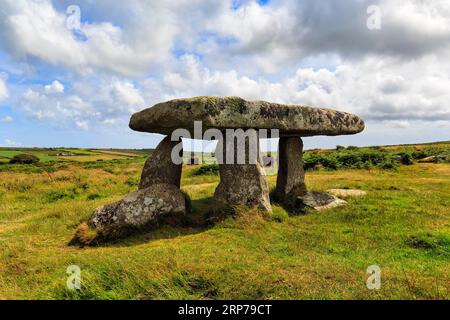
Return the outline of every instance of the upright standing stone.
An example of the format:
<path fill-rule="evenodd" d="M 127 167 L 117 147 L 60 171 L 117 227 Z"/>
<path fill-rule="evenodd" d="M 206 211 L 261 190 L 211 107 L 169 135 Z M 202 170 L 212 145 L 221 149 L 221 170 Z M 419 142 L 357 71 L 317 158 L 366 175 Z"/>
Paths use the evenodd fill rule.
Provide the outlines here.
<path fill-rule="evenodd" d="M 303 143 L 301 138 L 297 137 L 281 137 L 279 141 L 279 164 L 276 189 L 276 197 L 281 200 L 288 196 L 294 196 L 296 197 L 305 195 L 307 191 L 305 184 L 305 176 L 303 158 Z"/>
<path fill-rule="evenodd" d="M 144 189 L 155 184 L 169 184 L 180 188 L 181 175 L 182 171 L 182 163 L 176 165 L 172 160 L 171 156 L 173 148 L 181 141 L 171 141 L 171 137 L 167 135 L 160 143 L 145 163 L 140 182 L 139 189 Z M 182 153 L 181 149 L 180 153 Z"/>
<path fill-rule="evenodd" d="M 223 153 L 223 161 L 219 161 L 220 182 L 215 192 L 214 197 L 216 201 L 233 206 L 243 205 L 249 207 L 256 207 L 264 214 L 271 213 L 271 208 L 268 187 L 263 167 L 259 161 L 259 139 L 255 130 L 252 135 L 245 140 L 244 155 L 239 148 L 239 144 L 234 138 L 226 137 L 224 143 L 219 142 L 216 155 Z M 250 147 L 251 141 L 256 142 L 256 150 Z M 246 160 L 243 164 L 239 163 L 241 156 Z M 234 164 L 230 162 L 230 156 L 234 158 Z M 234 150 L 230 149 L 233 143 Z"/>

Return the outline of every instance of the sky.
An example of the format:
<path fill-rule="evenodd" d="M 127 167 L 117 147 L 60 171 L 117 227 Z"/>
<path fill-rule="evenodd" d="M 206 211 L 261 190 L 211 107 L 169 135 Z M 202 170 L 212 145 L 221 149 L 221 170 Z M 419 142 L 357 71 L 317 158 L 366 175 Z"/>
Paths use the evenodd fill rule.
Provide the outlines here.
<path fill-rule="evenodd" d="M 102 0 L 0 0 L 0 147 L 52 147 L 153 148 L 162 139 L 161 135 L 133 132 L 127 126 L 132 113 L 170 99 L 205 95 L 226 96 L 239 96 L 246 99 L 331 108 L 357 114 L 366 121 L 365 132 L 352 136 L 304 138 L 307 148 L 325 148 L 340 145 L 380 145 L 450 140 L 450 0 L 302 0 L 222 0 L 132 0 L 124 1 Z"/>

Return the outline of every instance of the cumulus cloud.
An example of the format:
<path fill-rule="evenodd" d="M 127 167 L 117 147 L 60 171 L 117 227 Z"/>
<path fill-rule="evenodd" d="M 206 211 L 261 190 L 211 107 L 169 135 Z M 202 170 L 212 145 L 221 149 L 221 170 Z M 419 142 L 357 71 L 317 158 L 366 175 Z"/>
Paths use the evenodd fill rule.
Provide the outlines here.
<path fill-rule="evenodd" d="M 2 0 L 2 9 L 8 17 L 0 22 L 1 37 L 4 49 L 18 57 L 33 56 L 53 65 L 60 65 L 77 72 L 91 72 L 101 70 L 127 76 L 144 75 L 162 64 L 170 63 L 172 50 L 180 48 L 201 53 L 208 63 L 225 66 L 227 62 L 248 67 L 250 59 L 255 70 L 271 73 L 278 72 L 282 68 L 312 57 L 326 54 L 355 59 L 371 55 L 393 56 L 405 58 L 414 58 L 447 49 L 450 44 L 450 5 L 449 1 L 421 0 L 392 1 L 388 0 L 328 0 L 320 1 L 310 0 L 300 1 L 284 0 L 272 1 L 263 6 L 254 1 L 232 2 L 240 4 L 237 8 L 227 1 L 213 2 L 205 0 L 166 2 L 155 0 L 118 2 L 81 0 L 76 3 L 80 6 L 81 21 L 79 30 L 70 30 L 67 26 L 68 15 L 66 9 L 71 1 L 62 1 L 57 7 L 49 0 Z M 367 8 L 371 5 L 377 5 L 381 11 L 382 29 L 370 31 L 367 26 Z M 95 19 L 83 20 L 84 15 L 92 15 Z"/>
<path fill-rule="evenodd" d="M 59 81 L 53 81 L 51 84 L 31 87 L 27 89 L 21 94 L 16 103 L 21 112 L 28 116 L 35 119 L 52 121 L 55 126 L 65 125 L 71 123 L 77 128 L 83 130 L 88 130 L 91 123 L 115 124 L 115 119 L 127 117 L 132 113 L 143 108 L 145 104 L 144 100 L 133 83 L 125 80 L 115 79 L 110 80 L 94 78 L 94 80 L 84 79 L 85 81 L 75 82 L 71 91 L 64 94 L 64 87 Z"/>
<path fill-rule="evenodd" d="M 450 118 L 450 110 L 446 104 L 450 99 L 450 77 L 450 63 L 441 61 L 431 55 L 418 60 L 402 62 L 395 58 L 368 58 L 358 63 L 345 63 L 338 65 L 334 71 L 326 69 L 298 68 L 294 75 L 286 77 L 280 81 L 271 82 L 264 79 L 254 79 L 244 76 L 239 76 L 237 71 L 233 70 L 225 72 L 213 71 L 201 66 L 194 56 L 187 55 L 180 58 L 179 71 L 168 73 L 163 80 L 165 87 L 162 91 L 171 93 L 171 97 L 203 95 L 236 95 L 251 99 L 264 99 L 284 103 L 302 104 L 335 108 L 359 114 L 368 120 L 382 121 L 389 120 L 394 121 L 421 120 L 436 121 Z"/>
<path fill-rule="evenodd" d="M 9 95 L 8 90 L 6 84 L 6 75 L 0 73 L 0 101 L 7 99 Z"/>
<path fill-rule="evenodd" d="M 183 36 L 182 42 L 189 42 L 197 36 L 190 32 L 191 28 L 214 11 L 220 10 L 222 6 L 209 3 L 205 0 L 168 2 L 154 0 L 144 1 L 131 0 L 126 3 L 105 1 L 96 1 L 94 7 L 91 1 L 78 1 L 81 15 L 80 29 L 75 30 L 68 28 L 67 19 L 73 15 L 66 15 L 66 8 L 73 3 L 67 2 L 67 6 L 57 10 L 50 0 L 2 0 L 2 9 L 8 18 L 0 20 L 1 37 L 4 49 L 12 53 L 17 57 L 30 56 L 36 57 L 52 65 L 63 66 L 80 73 L 93 73 L 96 69 L 128 76 L 139 75 L 149 71 L 155 64 L 164 63 L 170 59 L 168 54 L 175 44 L 179 36 Z M 90 11 L 99 19 L 113 19 L 115 22 L 103 21 L 87 22 L 81 18 Z"/>
<path fill-rule="evenodd" d="M 6 140 L 5 138 L 3 145 L 6 147 L 18 147 L 22 145 L 21 143 L 13 141 L 13 140 L 7 138 Z"/>
<path fill-rule="evenodd" d="M 45 85 L 45 87 L 44 88 L 47 93 L 63 93 L 64 91 L 64 85 L 57 80 L 56 80 L 51 83 L 52 84 Z"/>
<path fill-rule="evenodd" d="M 388 121 L 384 121 L 383 123 L 388 126 L 399 129 L 404 129 L 409 127 L 410 125 L 411 124 L 407 121 L 401 120 L 386 120 Z"/>
<path fill-rule="evenodd" d="M 297 63 L 306 58 L 326 54 L 331 55 L 336 54 L 345 59 L 357 59 L 375 55 L 398 57 L 410 59 L 448 49 L 450 45 L 450 5 L 449 1 L 424 0 L 420 1 L 416 0 L 395 1 L 387 0 L 326 0 L 322 1 L 310 0 L 300 1 L 281 0 L 274 1 L 272 6 L 260 6 L 254 2 L 247 2 L 236 10 L 223 11 L 220 16 L 210 21 L 210 28 L 217 31 L 222 37 L 217 38 L 219 42 L 226 36 L 237 39 L 224 48 L 220 48 L 220 54 L 223 59 L 236 59 L 236 55 L 246 57 L 250 55 L 258 66 L 267 71 L 276 70 L 282 65 Z M 370 16 L 367 12 L 368 6 L 376 5 L 380 11 L 381 30 L 372 30 L 367 27 L 367 21 Z M 211 50 L 209 43 L 204 52 Z"/>
<path fill-rule="evenodd" d="M 387 125 L 406 128 L 409 120 L 437 121 L 450 120 L 450 111 L 447 106 L 450 96 L 448 89 L 450 85 L 450 63 L 439 62 L 436 57 L 429 56 L 413 61 L 400 61 L 395 58 L 367 58 L 358 63 L 342 63 L 331 71 L 327 69 L 298 68 L 295 73 L 276 81 L 239 75 L 237 70 L 220 71 L 207 69 L 195 56 L 186 54 L 180 57 L 178 63 L 159 80 L 148 79 L 135 83 L 123 79 L 115 78 L 111 80 L 97 78 L 74 82 L 72 92 L 56 96 L 54 92 L 61 92 L 55 82 L 49 85 L 27 89 L 22 95 L 18 104 L 24 113 L 38 119 L 55 119 L 71 121 L 78 129 L 87 130 L 96 122 L 111 126 L 121 119 L 126 121 L 132 113 L 161 101 L 174 98 L 204 95 L 231 96 L 240 96 L 248 99 L 273 101 L 283 103 L 299 104 L 334 108 L 358 114 L 367 120 L 382 121 Z"/>

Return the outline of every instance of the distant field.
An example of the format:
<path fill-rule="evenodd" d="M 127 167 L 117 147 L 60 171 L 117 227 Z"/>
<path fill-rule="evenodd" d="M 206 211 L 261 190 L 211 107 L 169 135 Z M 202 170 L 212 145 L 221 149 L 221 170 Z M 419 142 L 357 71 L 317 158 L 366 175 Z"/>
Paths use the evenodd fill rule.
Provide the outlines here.
<path fill-rule="evenodd" d="M 149 151 L 131 150 L 124 150 L 124 151 L 108 149 L 85 149 L 63 148 L 51 148 L 47 149 L 35 148 L 19 148 L 15 149 L 11 148 L 0 148 L 0 163 L 7 163 L 10 159 L 16 155 L 23 153 L 31 154 L 37 156 L 41 162 L 63 161 L 68 162 L 86 162 L 102 160 L 109 160 L 130 158 L 137 157 L 142 157 L 148 155 Z M 72 154 L 69 156 L 62 156 L 57 154 L 63 154 L 66 153 Z"/>
<path fill-rule="evenodd" d="M 389 169 L 381 169 L 376 162 L 366 168 L 358 169 L 361 155 L 383 153 L 391 162 L 397 151 L 413 153 L 419 147 L 425 157 L 433 152 L 444 154 L 448 148 L 433 144 L 426 146 L 409 146 L 365 148 L 308 152 L 308 157 L 318 155 L 313 161 L 338 161 L 338 170 L 323 166 L 319 169 L 307 171 L 306 179 L 309 190 L 322 191 L 335 188 L 367 190 L 365 197 L 347 199 L 348 205 L 320 212 L 313 212 L 303 215 L 291 215 L 279 206 L 273 206 L 273 219 L 266 221 L 255 217 L 226 220 L 209 228 L 163 228 L 98 247 L 80 248 L 67 245 L 78 225 L 90 217 L 94 208 L 117 200 L 136 189 L 145 159 L 138 151 L 136 157 L 130 157 L 131 152 L 90 150 L 88 154 L 47 163 L 43 167 L 0 165 L 0 299 L 450 299 L 450 163 L 419 163 L 415 159 L 412 165 L 399 165 Z M 200 175 L 193 174 L 202 166 L 183 166 L 182 189 L 190 195 L 194 214 L 205 214 L 214 205 L 212 197 L 219 178 L 216 171 Z M 77 264 L 82 270 L 82 287 L 79 292 L 66 289 L 66 268 Z M 370 290 L 366 288 L 367 268 L 371 265 L 378 265 L 382 271 L 381 290 Z M 270 188 L 275 186 L 276 176 L 268 176 Z M 112 156 L 113 160 L 94 161 L 100 156 Z M 78 157 L 91 161 L 74 161 Z"/>
<path fill-rule="evenodd" d="M 23 151 L 15 150 L 2 150 L 0 147 L 0 161 L 4 162 L 8 162 L 11 158 L 18 154 L 24 153 Z M 52 156 L 48 156 L 48 155 L 41 151 L 35 151 L 31 149 L 24 152 L 27 153 L 32 154 L 37 156 L 42 162 L 46 162 L 55 161 L 55 160 Z"/>

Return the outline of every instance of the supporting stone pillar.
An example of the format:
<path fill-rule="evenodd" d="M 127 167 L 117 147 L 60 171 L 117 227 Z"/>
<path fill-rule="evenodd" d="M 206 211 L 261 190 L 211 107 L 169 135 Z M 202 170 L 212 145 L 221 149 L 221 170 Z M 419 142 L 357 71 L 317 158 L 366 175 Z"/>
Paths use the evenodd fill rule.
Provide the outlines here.
<path fill-rule="evenodd" d="M 307 192 L 304 180 L 305 180 L 303 157 L 303 143 L 301 137 L 281 137 L 279 141 L 279 152 L 278 157 L 279 157 L 277 182 L 275 194 L 278 199 L 282 200 L 287 196 L 292 196 L 297 197 L 304 196 Z"/>
<path fill-rule="evenodd" d="M 171 141 L 171 137 L 169 136 L 163 139 L 146 162 L 143 169 L 139 186 L 139 189 L 144 189 L 155 184 L 169 184 L 180 188 L 181 175 L 182 171 L 182 163 L 176 165 L 172 160 L 171 156 L 173 148 L 181 141 Z M 180 151 L 180 156 L 182 156 L 182 148 Z"/>
<path fill-rule="evenodd" d="M 261 213 L 266 214 L 271 212 L 268 187 L 264 170 L 259 160 L 259 143 L 258 134 L 253 130 L 244 140 L 244 147 L 242 150 L 242 142 L 241 137 L 231 136 L 227 135 L 224 141 L 219 141 L 216 153 L 219 159 L 220 182 L 214 194 L 214 199 L 219 202 L 232 206 L 237 206 L 241 205 L 249 207 L 257 207 Z M 257 146 L 252 148 L 252 144 Z M 240 160 L 244 159 L 243 164 Z"/>
<path fill-rule="evenodd" d="M 282 137 L 279 141 L 279 157 L 277 183 L 275 193 L 275 200 L 282 202 L 285 209 L 293 213 L 301 213 L 308 209 L 322 210 L 345 204 L 346 202 L 332 195 L 325 192 L 308 192 L 304 181 L 305 177 L 303 158 L 303 143 L 301 137 Z"/>

